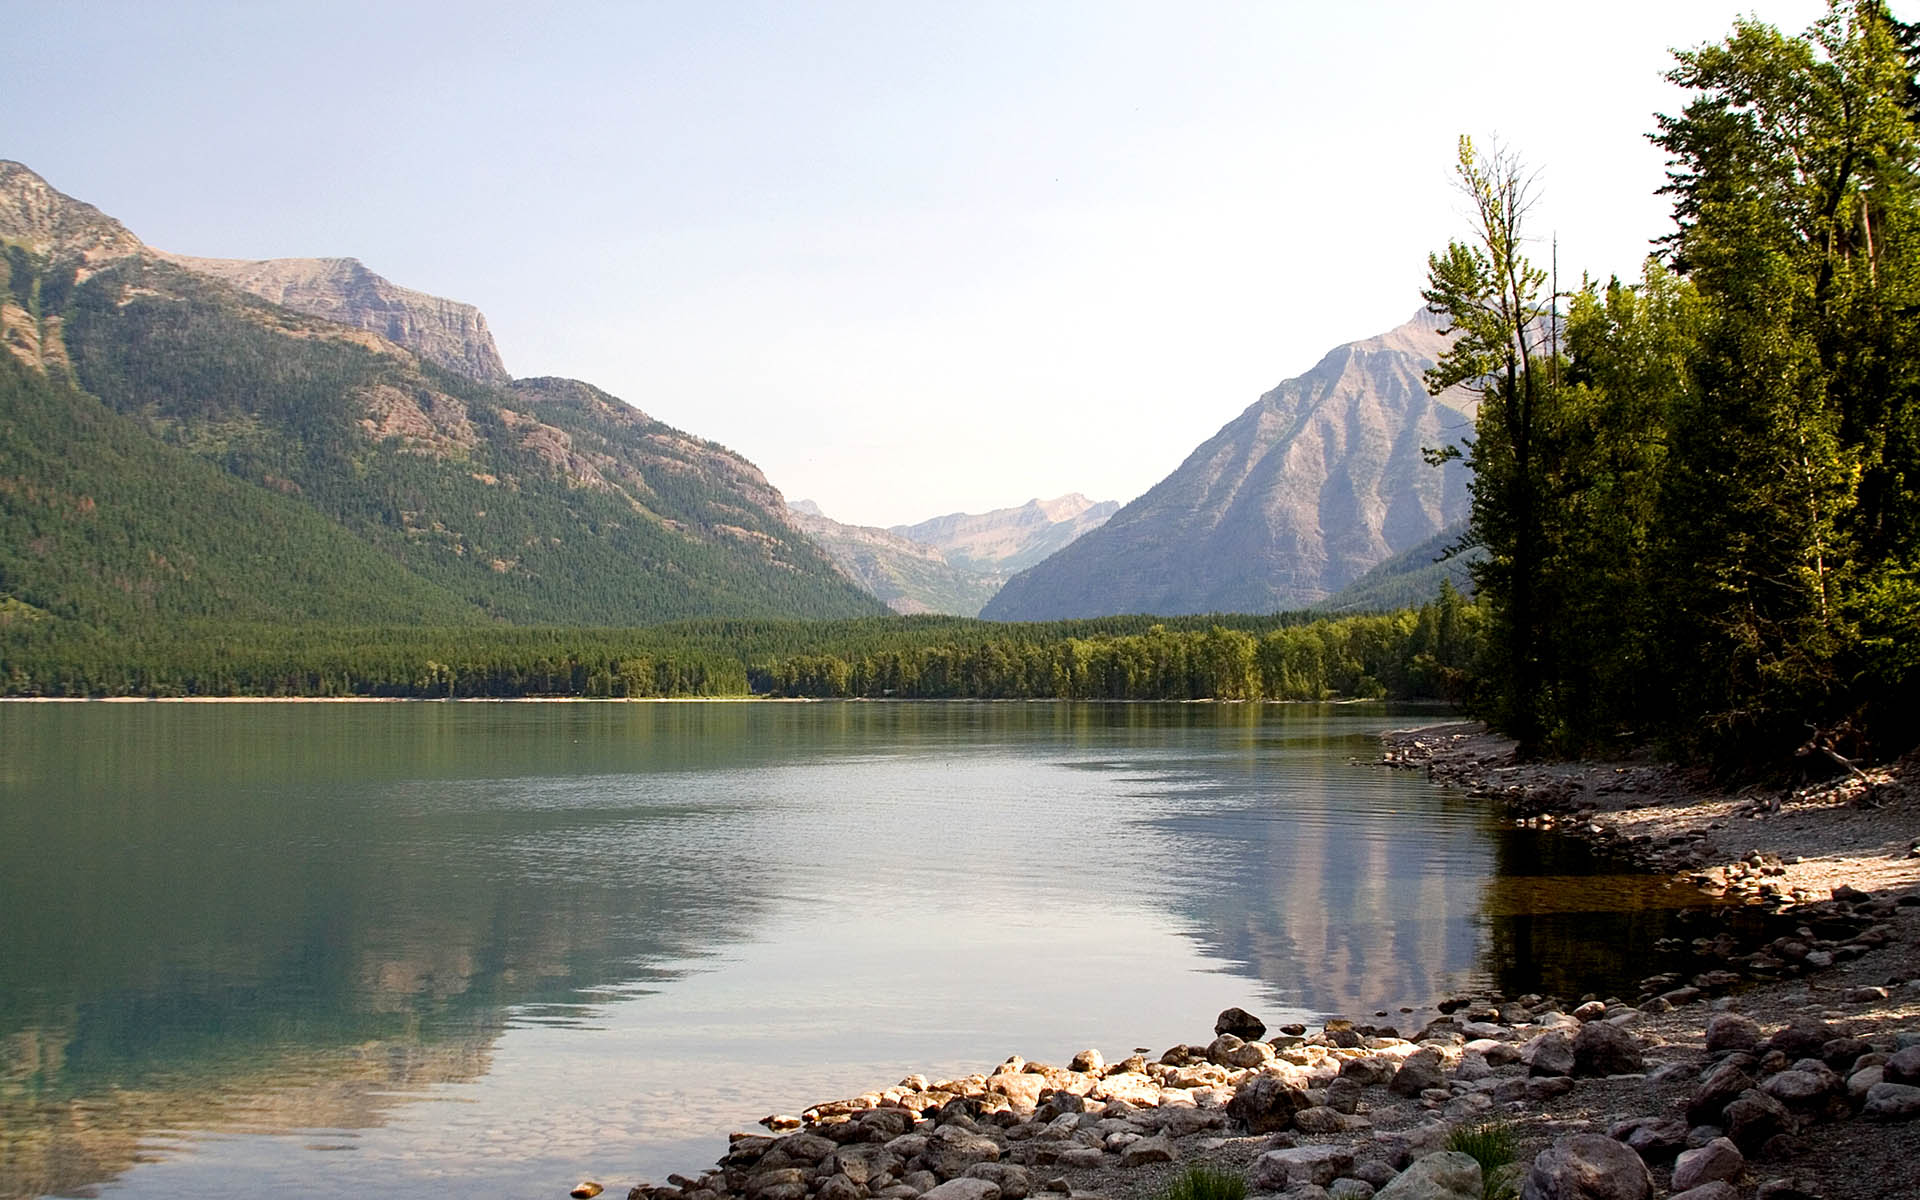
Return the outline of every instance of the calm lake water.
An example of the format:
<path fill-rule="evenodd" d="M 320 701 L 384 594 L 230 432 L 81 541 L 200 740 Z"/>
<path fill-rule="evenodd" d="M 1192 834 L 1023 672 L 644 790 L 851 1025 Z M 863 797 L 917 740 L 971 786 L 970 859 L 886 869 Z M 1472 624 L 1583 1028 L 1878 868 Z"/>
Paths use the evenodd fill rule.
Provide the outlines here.
<path fill-rule="evenodd" d="M 1672 905 L 1691 901 L 1655 881 L 1618 874 L 1564 840 L 1502 827 L 1489 810 L 1407 773 L 1368 768 L 1378 731 L 1435 716 L 1375 706 L 976 704 L 0 705 L 0 1196 L 412 1195 L 451 1185 L 463 1196 L 557 1196 L 581 1176 L 624 1187 L 712 1162 L 731 1128 L 922 1072 L 936 1077 L 985 1068 L 1011 1053 L 1057 1062 L 1090 1045 L 1112 1057 L 1210 1036 L 1213 1014 L 1236 1003 L 1278 1022 L 1428 1003 L 1452 987 L 1492 979 L 1512 990 L 1606 991 L 1647 973 Z"/>

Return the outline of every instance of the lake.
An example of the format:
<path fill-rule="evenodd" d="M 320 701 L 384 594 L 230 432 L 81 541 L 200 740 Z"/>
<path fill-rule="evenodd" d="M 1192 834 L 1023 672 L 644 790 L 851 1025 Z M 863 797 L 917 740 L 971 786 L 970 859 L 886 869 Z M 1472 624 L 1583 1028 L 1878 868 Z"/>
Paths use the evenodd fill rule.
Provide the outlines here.
<path fill-rule="evenodd" d="M 1370 767 L 1379 731 L 1440 716 L 1380 706 L 845 703 L 0 704 L 0 1196 L 410 1195 L 452 1184 L 465 1196 L 557 1196 L 582 1176 L 624 1187 L 709 1165 L 732 1129 L 922 1072 L 937 1078 L 986 1068 L 1012 1053 L 1056 1063 L 1091 1045 L 1111 1058 L 1210 1037 L 1214 1014 L 1236 1004 L 1278 1022 L 1428 1004 L 1452 988 L 1489 982 L 1517 991 L 1628 991 L 1689 894 L 1619 870 L 1567 839 L 1506 826 L 1491 809 L 1407 773 Z"/>

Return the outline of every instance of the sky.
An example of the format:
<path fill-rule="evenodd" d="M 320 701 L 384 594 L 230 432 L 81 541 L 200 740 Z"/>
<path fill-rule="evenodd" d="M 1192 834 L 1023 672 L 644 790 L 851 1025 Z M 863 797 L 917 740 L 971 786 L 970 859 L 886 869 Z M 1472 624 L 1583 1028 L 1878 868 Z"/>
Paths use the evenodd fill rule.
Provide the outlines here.
<path fill-rule="evenodd" d="M 1500 140 L 1539 173 L 1530 227 L 1543 261 L 1557 236 L 1560 278 L 1631 276 L 1669 221 L 1651 115 L 1685 102 L 1663 79 L 1673 49 L 1724 37 L 1741 14 L 1799 32 L 1825 11 L 1819 0 L 1621 0 L 1608 4 L 1128 2 L 1124 0 L 562 3 L 0 2 L 1 158 L 15 158 L 164 250 L 214 257 L 354 256 L 396 283 L 479 305 L 512 374 L 578 377 L 756 462 L 791 501 L 809 497 L 843 522 L 888 525 L 1071 493 L 1129 501 L 1265 392 L 1342 343 L 1398 326 L 1418 309 L 1427 255 L 1468 230 L 1450 175 L 1460 134 Z"/>

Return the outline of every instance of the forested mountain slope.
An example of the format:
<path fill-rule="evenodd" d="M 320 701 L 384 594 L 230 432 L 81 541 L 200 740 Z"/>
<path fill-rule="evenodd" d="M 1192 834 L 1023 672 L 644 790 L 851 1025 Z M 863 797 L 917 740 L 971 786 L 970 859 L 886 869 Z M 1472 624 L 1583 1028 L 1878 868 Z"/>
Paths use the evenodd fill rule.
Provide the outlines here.
<path fill-rule="evenodd" d="M 1393 331 L 1334 349 L 1311 370 L 1274 388 L 1192 453 L 1177 470 L 1093 531 L 1009 582 L 981 613 L 996 620 L 1046 620 L 1124 613 L 1268 612 L 1314 605 L 1389 556 L 1417 544 L 1466 515 L 1467 471 L 1456 462 L 1440 470 L 1426 465 L 1420 450 L 1450 442 L 1471 426 L 1474 398 L 1457 393 L 1429 397 L 1422 376 L 1445 346 L 1438 320 L 1424 311 Z"/>
<path fill-rule="evenodd" d="M 0 164 L 0 242 L 5 242 L 4 343 L 19 367 L 44 377 L 49 405 L 85 391 L 165 450 L 214 466 L 278 504 L 274 512 L 302 511 L 402 569 L 421 599 L 438 598 L 449 618 L 470 613 L 516 623 L 625 625 L 691 617 L 850 617 L 880 610 L 791 525 L 778 493 L 751 464 L 722 448 L 672 429 L 585 384 L 533 379 L 502 387 L 445 370 L 374 332 L 297 313 L 153 254 L 111 219 L 54 191 L 19 164 Z M 0 590 L 31 606 L 60 591 L 54 580 L 112 572 L 106 559 L 12 563 Z M 49 414 L 36 426 L 41 465 L 81 452 L 58 440 L 74 423 Z M 294 620 L 314 619 L 288 587 L 252 598 Z M 178 546 L 199 562 L 223 562 L 225 544 L 190 540 Z M 14 485 L 29 490 L 46 482 L 24 466 Z M 108 604 L 87 616 L 106 621 L 125 612 Z M 70 542 L 72 554 L 94 553 L 86 542 Z"/>

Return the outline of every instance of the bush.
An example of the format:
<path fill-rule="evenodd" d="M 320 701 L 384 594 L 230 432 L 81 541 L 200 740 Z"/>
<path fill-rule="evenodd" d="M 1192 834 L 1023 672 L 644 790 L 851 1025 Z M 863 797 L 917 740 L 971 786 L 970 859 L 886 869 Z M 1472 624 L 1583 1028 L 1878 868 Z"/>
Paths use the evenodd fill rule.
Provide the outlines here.
<path fill-rule="evenodd" d="M 1239 1174 L 1214 1170 L 1203 1166 L 1192 1166 L 1166 1186 L 1159 1195 L 1159 1200 L 1245 1200 L 1247 1193 L 1246 1179 Z"/>

